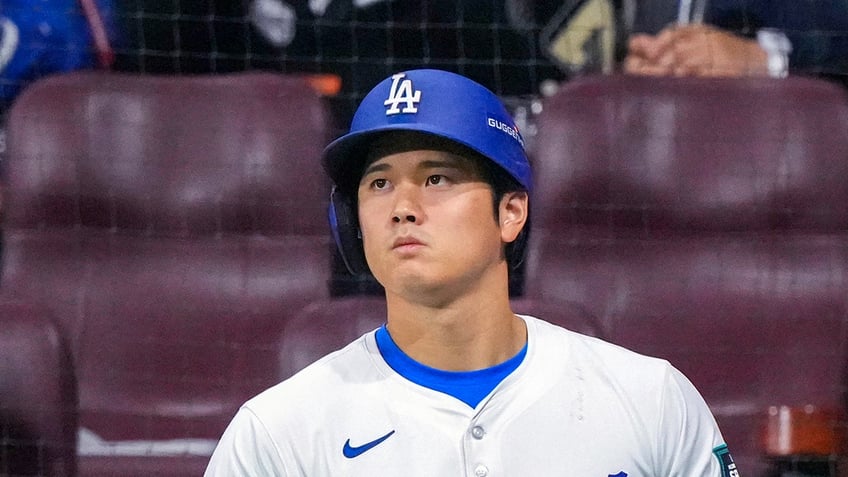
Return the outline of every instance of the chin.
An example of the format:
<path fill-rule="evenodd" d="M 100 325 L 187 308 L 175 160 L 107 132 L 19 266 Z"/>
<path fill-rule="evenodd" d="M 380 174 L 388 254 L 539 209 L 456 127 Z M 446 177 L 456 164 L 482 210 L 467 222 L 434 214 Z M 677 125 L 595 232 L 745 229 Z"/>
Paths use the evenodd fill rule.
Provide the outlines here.
<path fill-rule="evenodd" d="M 386 281 L 382 282 L 384 287 L 388 289 L 397 291 L 410 290 L 417 292 L 424 291 L 438 286 L 438 282 L 435 282 L 428 277 L 421 274 L 403 272 L 396 270 Z"/>
<path fill-rule="evenodd" d="M 411 301 L 415 301 L 429 298 L 433 298 L 442 301 L 449 295 L 454 295 L 460 288 L 455 282 L 450 280 L 446 277 L 420 274 L 406 273 L 394 275 L 384 286 L 388 292 L 399 296 L 406 297 Z"/>

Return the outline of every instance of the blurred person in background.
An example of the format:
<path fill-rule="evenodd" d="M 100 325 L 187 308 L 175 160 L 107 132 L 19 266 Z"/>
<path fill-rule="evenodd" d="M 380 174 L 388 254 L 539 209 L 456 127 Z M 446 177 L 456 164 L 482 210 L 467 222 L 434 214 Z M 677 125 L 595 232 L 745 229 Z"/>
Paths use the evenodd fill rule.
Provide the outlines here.
<path fill-rule="evenodd" d="M 432 67 L 459 73 L 487 86 L 503 97 L 518 97 L 537 94 L 540 82 L 550 78 L 561 79 L 561 73 L 538 49 L 538 29 L 535 24 L 513 21 L 514 13 L 506 0 L 463 0 L 458 2 L 443 0 L 251 0 L 249 10 L 250 23 L 261 39 L 253 48 L 265 47 L 271 50 L 267 63 L 273 65 L 282 62 L 293 70 L 316 69 L 316 59 L 320 59 L 321 67 L 342 77 L 342 92 L 357 100 L 376 83 L 399 68 Z M 345 120 L 352 114 L 356 101 L 352 101 Z"/>
<path fill-rule="evenodd" d="M 546 53 L 570 75 L 622 70 L 626 73 L 644 75 L 726 77 L 761 76 L 784 77 L 790 74 L 817 76 L 844 82 L 848 79 L 848 0 L 782 1 L 748 0 L 567 0 L 548 13 L 542 31 L 541 42 Z"/>
<path fill-rule="evenodd" d="M 110 67 L 113 60 L 113 49 L 118 33 L 114 23 L 115 7 L 112 0 L 3 0 L 0 4 L 0 97 L 4 111 L 27 84 L 39 78 L 56 73 L 99 67 Z"/>
<path fill-rule="evenodd" d="M 819 0 L 811 1 L 717 0 L 689 2 L 682 0 L 680 6 L 691 5 L 690 9 L 678 8 L 678 20 L 665 23 L 662 27 L 663 15 L 643 15 L 641 24 L 634 23 L 635 30 L 628 41 L 624 69 L 628 73 L 655 75 L 738 77 L 749 76 L 784 77 L 790 73 L 829 76 L 845 79 L 848 75 L 848 0 Z"/>
<path fill-rule="evenodd" d="M 0 0 L 0 163 L 6 151 L 5 128 L 5 116 L 12 103 L 28 84 L 38 79 L 52 74 L 99 67 L 110 68 L 114 58 L 113 48 L 119 37 L 119 30 L 115 24 L 116 10 L 112 0 Z"/>

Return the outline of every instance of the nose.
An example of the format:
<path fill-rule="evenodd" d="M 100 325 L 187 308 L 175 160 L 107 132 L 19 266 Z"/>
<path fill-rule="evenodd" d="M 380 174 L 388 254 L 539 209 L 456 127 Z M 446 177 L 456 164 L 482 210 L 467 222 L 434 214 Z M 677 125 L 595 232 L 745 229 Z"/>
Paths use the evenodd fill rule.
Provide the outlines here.
<path fill-rule="evenodd" d="M 394 205 L 391 218 L 393 223 L 420 223 L 422 220 L 422 212 L 420 208 L 417 195 L 411 188 L 399 187 L 397 198 Z"/>
<path fill-rule="evenodd" d="M 412 214 L 409 214 L 405 215 L 394 215 L 392 218 L 393 222 L 397 223 L 406 222 L 415 223 L 416 221 L 416 216 Z"/>

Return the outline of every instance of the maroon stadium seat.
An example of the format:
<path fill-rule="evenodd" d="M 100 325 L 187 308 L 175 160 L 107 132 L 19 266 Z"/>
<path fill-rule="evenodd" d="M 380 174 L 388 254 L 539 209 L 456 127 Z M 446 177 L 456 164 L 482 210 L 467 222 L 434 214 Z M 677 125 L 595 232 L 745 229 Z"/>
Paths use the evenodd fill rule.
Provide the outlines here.
<path fill-rule="evenodd" d="M 286 322 L 286 326 L 279 345 L 281 365 L 285 368 L 283 377 L 288 377 L 330 352 L 340 349 L 363 334 L 379 327 L 386 322 L 385 300 L 382 296 L 364 295 L 351 295 L 349 296 L 317 300 L 307 305 Z"/>
<path fill-rule="evenodd" d="M 46 314 L 30 305 L 8 301 L 0 304 L 0 475 L 60 477 L 76 475 L 77 396 L 70 355 L 62 334 Z"/>
<path fill-rule="evenodd" d="M 200 475 L 217 440 L 241 402 L 281 378 L 276 346 L 288 312 L 328 293 L 330 239 L 326 219 L 328 188 L 319 165 L 320 152 L 330 137 L 332 123 L 325 103 L 302 78 L 260 73 L 213 76 L 155 77 L 97 73 L 77 73 L 45 79 L 28 88 L 11 109 L 8 122 L 2 296 L 48 309 L 67 333 L 79 387 L 79 466 L 81 475 Z"/>
<path fill-rule="evenodd" d="M 760 432 L 770 406 L 810 406 L 844 415 L 848 286 L 848 99 L 844 90 L 832 84 L 801 78 L 781 80 L 651 78 L 613 76 L 583 78 L 563 85 L 558 93 L 544 102 L 533 150 L 537 189 L 534 198 L 534 232 L 526 284 L 527 295 L 575 301 L 600 318 L 606 336 L 637 351 L 668 358 L 697 385 L 714 411 L 743 476 L 766 476 L 772 462 L 765 453 Z"/>

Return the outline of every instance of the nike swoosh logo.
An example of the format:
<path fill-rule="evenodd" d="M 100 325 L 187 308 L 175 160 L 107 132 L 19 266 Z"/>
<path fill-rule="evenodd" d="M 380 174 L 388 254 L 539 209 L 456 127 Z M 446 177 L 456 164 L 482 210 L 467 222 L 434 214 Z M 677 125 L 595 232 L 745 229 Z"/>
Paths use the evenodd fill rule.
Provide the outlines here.
<path fill-rule="evenodd" d="M 355 447 L 350 445 L 350 438 L 345 443 L 343 449 L 343 454 L 346 458 L 351 459 L 357 457 L 367 451 L 378 445 L 395 433 L 395 430 L 393 430 L 381 437 L 360 446 Z"/>

